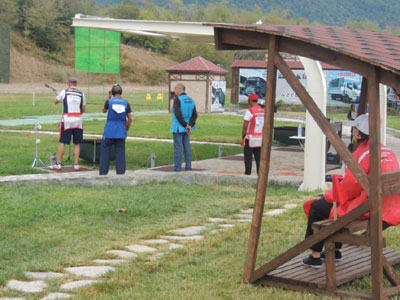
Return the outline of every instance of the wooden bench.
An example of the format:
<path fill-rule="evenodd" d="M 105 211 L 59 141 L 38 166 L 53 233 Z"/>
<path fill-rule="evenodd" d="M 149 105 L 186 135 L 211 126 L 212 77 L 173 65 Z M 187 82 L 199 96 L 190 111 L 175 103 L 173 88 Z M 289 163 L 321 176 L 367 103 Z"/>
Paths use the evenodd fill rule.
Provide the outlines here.
<path fill-rule="evenodd" d="M 355 220 L 345 226 L 332 236 L 328 240 L 332 242 L 339 242 L 353 245 L 366 246 L 370 245 L 369 241 L 368 230 L 369 224 L 369 220 Z M 333 223 L 335 221 L 332 219 L 327 219 L 322 221 L 316 222 L 312 224 L 312 228 L 315 233 Z M 364 231 L 360 234 L 354 234 L 360 231 Z M 383 244 L 385 248 L 385 239 L 383 239 Z"/>

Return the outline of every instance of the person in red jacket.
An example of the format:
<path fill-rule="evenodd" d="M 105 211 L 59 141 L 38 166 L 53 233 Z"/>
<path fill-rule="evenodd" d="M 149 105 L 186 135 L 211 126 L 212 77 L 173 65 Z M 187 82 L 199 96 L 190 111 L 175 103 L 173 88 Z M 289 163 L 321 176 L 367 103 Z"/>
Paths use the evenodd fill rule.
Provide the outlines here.
<path fill-rule="evenodd" d="M 337 202 L 337 216 L 341 217 L 367 200 L 368 196 L 349 169 L 346 167 L 344 176 L 340 180 L 336 177 L 333 189 L 326 191 L 323 198 L 314 201 L 310 200 L 304 204 L 304 209 L 308 217 L 308 221 L 306 233 L 306 238 L 313 234 L 311 226 L 313 223 L 333 217 L 333 201 Z M 349 122 L 348 125 L 353 126 L 353 143 L 356 149 L 352 154 L 368 176 L 370 171 L 369 148 L 369 130 L 368 115 L 360 115 L 354 120 Z M 382 211 L 383 229 L 400 224 L 400 194 L 384 197 Z M 399 169 L 399 164 L 395 155 L 391 149 L 381 144 L 381 172 L 387 172 Z M 318 268 L 322 268 L 322 261 L 325 257 L 325 253 L 321 252 L 323 248 L 323 240 L 311 247 L 312 253 L 303 259 L 303 264 L 311 267 Z M 341 247 L 341 243 L 336 243 L 335 259 L 338 261 L 343 258 L 339 250 Z M 363 216 L 359 219 L 365 219 L 369 217 L 369 212 Z"/>
<path fill-rule="evenodd" d="M 258 103 L 258 98 L 257 94 L 249 94 L 248 101 L 250 108 L 246 111 L 242 128 L 242 145 L 244 148 L 245 175 L 251 175 L 252 167 L 252 158 L 253 154 L 256 163 L 257 173 L 258 175 L 259 169 L 261 148 L 262 142 L 262 134 L 264 122 L 264 110 Z"/>

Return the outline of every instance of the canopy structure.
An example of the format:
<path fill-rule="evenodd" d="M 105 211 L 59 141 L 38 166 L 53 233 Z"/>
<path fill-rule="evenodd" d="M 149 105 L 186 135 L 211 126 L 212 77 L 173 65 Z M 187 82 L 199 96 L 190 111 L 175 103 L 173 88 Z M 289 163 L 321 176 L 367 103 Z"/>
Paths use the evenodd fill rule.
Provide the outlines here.
<path fill-rule="evenodd" d="M 260 168 L 251 229 L 248 250 L 243 278 L 245 282 L 252 283 L 258 282 L 297 290 L 303 290 L 337 296 L 350 296 L 371 299 L 383 299 L 400 291 L 400 278 L 391 266 L 392 262 L 383 254 L 384 240 L 382 234 L 382 197 L 400 193 L 400 170 L 381 174 L 381 146 L 379 90 L 379 84 L 382 83 L 400 91 L 400 37 L 367 31 L 328 26 L 274 26 L 252 25 L 231 25 L 211 24 L 214 28 L 216 50 L 252 49 L 268 49 L 268 64 L 266 106 Z M 337 151 L 369 197 L 367 201 L 344 216 L 330 223 L 310 237 L 260 267 L 256 268 L 256 260 L 267 187 L 272 140 L 276 78 L 278 68 L 320 128 Z M 368 176 L 354 158 L 311 97 L 298 80 L 279 52 L 284 52 L 316 60 L 350 70 L 363 76 L 358 114 L 365 113 L 367 104 L 369 105 L 370 159 L 370 172 Z M 336 279 L 334 256 L 334 249 L 332 241 L 343 241 L 347 243 L 368 246 L 370 251 L 371 295 L 337 289 L 344 282 Z M 279 267 L 289 263 L 293 259 L 316 243 L 323 240 L 328 241 L 326 270 L 323 280 L 313 286 L 309 282 L 285 278 L 276 272 L 284 272 Z M 371 213 L 367 232 L 364 236 L 344 235 L 342 229 L 367 212 Z M 389 279 L 392 287 L 384 287 L 383 274 Z M 346 271 L 356 271 L 361 267 L 356 265 Z"/>

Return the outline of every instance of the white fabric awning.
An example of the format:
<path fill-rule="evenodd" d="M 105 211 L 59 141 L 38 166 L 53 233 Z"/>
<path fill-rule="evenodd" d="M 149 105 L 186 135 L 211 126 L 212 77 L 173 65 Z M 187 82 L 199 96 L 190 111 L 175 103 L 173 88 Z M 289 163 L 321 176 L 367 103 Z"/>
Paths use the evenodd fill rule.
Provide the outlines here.
<path fill-rule="evenodd" d="M 176 40 L 209 44 L 214 44 L 214 30 L 213 26 L 208 26 L 201 22 L 168 21 L 139 20 L 129 19 L 117 19 L 77 14 L 73 19 L 72 26 L 77 27 L 95 28 L 99 29 L 116 31 L 142 35 L 168 38 Z"/>

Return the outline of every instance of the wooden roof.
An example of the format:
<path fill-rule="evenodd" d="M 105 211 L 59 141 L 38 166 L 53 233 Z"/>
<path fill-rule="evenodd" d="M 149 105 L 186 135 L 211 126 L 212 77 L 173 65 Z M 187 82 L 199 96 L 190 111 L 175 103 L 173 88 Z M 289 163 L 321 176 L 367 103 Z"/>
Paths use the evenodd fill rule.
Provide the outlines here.
<path fill-rule="evenodd" d="M 351 29 L 346 27 L 328 26 L 271 25 L 247 25 L 225 24 L 211 24 L 214 28 L 216 49 L 221 50 L 246 49 L 268 49 L 269 36 L 278 36 L 278 51 L 299 55 L 347 69 L 366 77 L 370 66 L 379 68 L 379 81 L 396 89 L 400 89 L 400 37 L 393 35 L 363 30 Z"/>
<path fill-rule="evenodd" d="M 198 56 L 191 59 L 181 63 L 173 66 L 166 70 L 169 73 L 175 73 L 196 74 L 216 74 L 225 75 L 229 72 L 211 62 L 200 56 Z"/>

